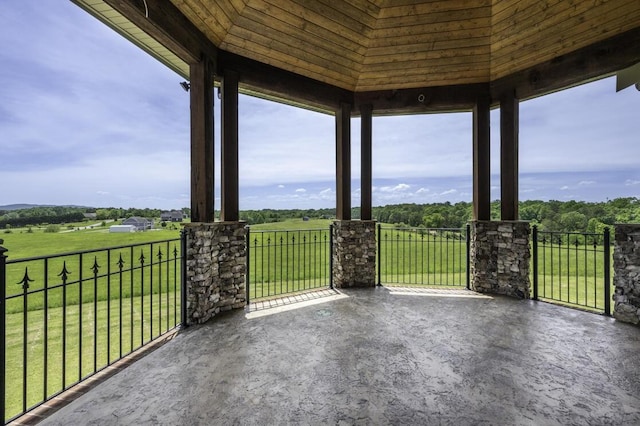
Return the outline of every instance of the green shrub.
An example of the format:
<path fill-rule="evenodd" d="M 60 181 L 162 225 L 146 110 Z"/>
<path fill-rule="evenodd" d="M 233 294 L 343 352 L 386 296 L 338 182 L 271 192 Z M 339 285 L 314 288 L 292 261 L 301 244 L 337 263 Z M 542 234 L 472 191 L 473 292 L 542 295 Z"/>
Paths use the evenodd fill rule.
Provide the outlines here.
<path fill-rule="evenodd" d="M 49 226 L 48 224 L 44 230 L 45 233 L 58 233 L 60 230 L 60 226 L 58 225 L 50 224 Z"/>

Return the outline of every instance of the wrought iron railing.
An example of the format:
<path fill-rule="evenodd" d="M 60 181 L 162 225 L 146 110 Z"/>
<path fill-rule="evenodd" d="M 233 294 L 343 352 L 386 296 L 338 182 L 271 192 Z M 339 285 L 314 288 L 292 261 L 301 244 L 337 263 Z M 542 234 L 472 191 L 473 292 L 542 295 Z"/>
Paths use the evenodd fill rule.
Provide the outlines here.
<path fill-rule="evenodd" d="M 460 229 L 438 228 L 414 228 L 390 226 L 378 224 L 378 284 L 400 284 L 446 286 L 469 286 L 469 226 Z"/>
<path fill-rule="evenodd" d="M 319 229 L 259 231 L 250 230 L 247 226 L 246 238 L 247 250 L 247 269 L 248 273 L 246 279 L 247 303 L 252 300 L 312 289 L 331 286 L 331 228 Z"/>
<path fill-rule="evenodd" d="M 4 391 L 0 409 L 7 423 L 84 380 L 180 325 L 182 284 L 181 273 L 183 269 L 181 239 L 170 239 L 156 242 L 14 260 L 6 257 L 7 250 L 0 247 L 0 286 L 2 293 L 0 312 L 2 337 L 4 341 L 0 355 L 0 388 Z"/>
<path fill-rule="evenodd" d="M 599 312 L 611 315 L 611 251 L 610 235 L 608 227 L 602 234 L 593 233 L 553 232 L 539 231 L 535 225 L 532 229 L 532 298 L 545 300 Z"/>

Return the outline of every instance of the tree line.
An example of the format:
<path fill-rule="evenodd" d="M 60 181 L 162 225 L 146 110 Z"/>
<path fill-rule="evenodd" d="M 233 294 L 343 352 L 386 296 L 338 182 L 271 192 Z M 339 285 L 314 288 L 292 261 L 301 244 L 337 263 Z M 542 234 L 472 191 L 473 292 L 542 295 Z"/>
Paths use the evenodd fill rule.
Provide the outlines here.
<path fill-rule="evenodd" d="M 602 233 L 605 227 L 611 227 L 616 223 L 640 223 L 640 199 L 633 197 L 625 197 L 603 202 L 530 200 L 519 202 L 519 218 L 539 227 L 543 231 L 566 232 L 579 232 Z M 451 202 L 426 204 L 403 204 L 372 207 L 372 217 L 379 222 L 403 226 L 437 228 L 461 228 L 473 219 L 473 203 L 465 202 L 452 203 Z M 335 218 L 335 209 L 318 209 L 316 210 L 250 210 L 241 212 L 241 218 L 251 224 L 275 222 L 287 219 L 307 217 L 312 218 Z M 491 205 L 491 220 L 500 220 L 500 201 L 493 201 Z M 360 218 L 360 208 L 352 208 L 352 218 Z"/>
<path fill-rule="evenodd" d="M 136 216 L 150 218 L 159 217 L 163 210 L 144 208 L 145 209 L 131 208 L 127 209 L 117 208 L 93 208 L 70 206 L 48 206 L 44 207 L 32 207 L 24 209 L 11 210 L 5 211 L 0 209 L 0 229 L 8 229 L 14 227 L 21 227 L 52 224 L 62 224 L 76 222 L 80 222 L 86 219 L 90 220 L 94 220 L 94 218 L 86 218 L 85 213 L 95 213 L 95 220 L 101 221 L 108 220 L 116 220 Z"/>
<path fill-rule="evenodd" d="M 520 202 L 519 211 L 519 218 L 530 222 L 544 231 L 571 232 L 588 232 L 601 233 L 605 227 L 610 227 L 615 223 L 640 223 L 640 199 L 633 197 L 625 197 L 602 202 L 529 200 Z M 428 204 L 402 204 L 373 207 L 372 212 L 373 218 L 379 222 L 404 226 L 438 228 L 460 228 L 472 220 L 472 204 L 468 202 L 455 203 L 445 202 Z M 85 213 L 95 213 L 95 220 L 114 220 L 136 216 L 151 218 L 158 218 L 162 211 L 158 209 L 116 208 L 97 208 L 53 206 L 54 207 L 34 207 L 26 209 L 6 211 L 0 210 L 0 229 L 47 224 L 59 224 L 83 221 Z M 240 212 L 240 218 L 250 224 L 268 223 L 300 218 L 319 219 L 330 219 L 335 217 L 335 209 L 278 209 L 244 210 Z M 500 201 L 493 201 L 491 205 L 491 215 L 494 220 L 500 219 Z M 352 216 L 355 220 L 360 217 L 360 208 L 352 208 Z M 184 212 L 189 214 L 189 209 L 185 207 Z"/>

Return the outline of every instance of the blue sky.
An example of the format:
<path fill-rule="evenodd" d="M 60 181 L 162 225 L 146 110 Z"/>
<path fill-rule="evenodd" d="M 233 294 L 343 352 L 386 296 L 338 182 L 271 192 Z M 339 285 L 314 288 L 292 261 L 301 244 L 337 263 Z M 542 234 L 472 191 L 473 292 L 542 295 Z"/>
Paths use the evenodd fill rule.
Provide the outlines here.
<path fill-rule="evenodd" d="M 189 97 L 178 84 L 183 79 L 77 7 L 65 0 L 2 0 L 0 8 L 0 205 L 20 203 L 131 207 L 177 208 L 189 206 Z M 615 79 L 609 78 L 554 94 L 520 103 L 520 198 L 599 201 L 627 196 L 640 196 L 640 150 L 639 146 L 640 94 L 633 87 L 615 94 Z M 240 209 L 333 207 L 335 203 L 334 117 L 243 96 L 240 100 Z M 374 117 L 374 204 L 471 201 L 471 113 Z M 492 111 L 492 199 L 499 199 L 499 113 Z M 359 120 L 352 120 L 352 205 L 359 205 Z M 216 187 L 219 183 L 219 139 L 216 148 Z"/>

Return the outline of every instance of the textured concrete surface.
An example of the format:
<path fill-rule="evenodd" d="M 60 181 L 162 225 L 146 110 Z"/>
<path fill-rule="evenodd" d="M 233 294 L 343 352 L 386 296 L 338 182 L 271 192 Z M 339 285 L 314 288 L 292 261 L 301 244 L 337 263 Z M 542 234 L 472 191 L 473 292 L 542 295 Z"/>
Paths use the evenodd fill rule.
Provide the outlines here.
<path fill-rule="evenodd" d="M 43 422 L 55 425 L 85 424 L 248 425 L 316 424 L 543 425 L 640 425 L 640 329 L 605 317 L 538 302 L 498 297 L 470 298 L 379 288 L 341 291 L 349 297 L 335 298 L 328 302 L 246 319 L 244 311 L 227 313 L 206 324 L 187 329 L 165 345 L 103 383 Z"/>

